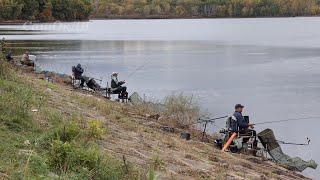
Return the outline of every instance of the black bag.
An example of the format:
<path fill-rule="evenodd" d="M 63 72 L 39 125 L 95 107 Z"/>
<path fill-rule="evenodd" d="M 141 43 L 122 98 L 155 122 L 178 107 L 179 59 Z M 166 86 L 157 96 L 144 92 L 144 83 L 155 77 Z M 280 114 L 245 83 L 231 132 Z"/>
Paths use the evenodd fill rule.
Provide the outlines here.
<path fill-rule="evenodd" d="M 93 79 L 90 79 L 87 83 L 87 87 L 89 87 L 91 89 L 95 91 L 97 91 L 101 90 L 101 86 Z"/>
<path fill-rule="evenodd" d="M 226 127 L 228 131 L 234 132 L 238 131 L 238 127 L 236 118 L 233 118 L 231 115 L 229 118 L 228 116 L 226 123 Z"/>

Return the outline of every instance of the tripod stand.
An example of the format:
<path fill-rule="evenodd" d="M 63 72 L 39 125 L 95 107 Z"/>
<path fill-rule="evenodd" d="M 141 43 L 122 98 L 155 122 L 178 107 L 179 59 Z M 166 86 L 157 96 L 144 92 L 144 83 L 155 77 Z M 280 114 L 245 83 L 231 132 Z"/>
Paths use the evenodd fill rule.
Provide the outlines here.
<path fill-rule="evenodd" d="M 216 120 L 222 119 L 227 117 L 229 116 L 222 116 L 224 117 L 220 117 L 211 119 L 203 120 L 204 119 L 199 119 L 198 123 L 197 121 L 197 124 L 204 123 L 204 127 L 202 132 L 199 136 L 201 135 L 202 136 L 201 141 L 205 142 L 209 142 L 209 139 L 207 133 L 206 133 L 208 126 L 209 123 L 215 123 Z"/>
<path fill-rule="evenodd" d="M 208 123 L 209 123 L 209 121 L 205 121 L 204 128 L 202 132 L 202 137 L 201 141 L 205 141 L 205 139 L 207 143 L 209 140 L 208 136 L 206 132 Z"/>

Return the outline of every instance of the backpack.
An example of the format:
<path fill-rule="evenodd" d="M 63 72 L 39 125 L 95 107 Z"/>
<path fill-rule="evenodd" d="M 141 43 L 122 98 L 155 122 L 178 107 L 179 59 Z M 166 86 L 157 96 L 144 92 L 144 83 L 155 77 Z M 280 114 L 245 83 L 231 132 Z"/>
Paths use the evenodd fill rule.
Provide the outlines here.
<path fill-rule="evenodd" d="M 87 86 L 91 89 L 95 91 L 98 91 L 102 89 L 100 85 L 93 79 L 91 79 L 87 82 Z"/>
<path fill-rule="evenodd" d="M 237 120 L 234 116 L 231 116 L 227 118 L 226 125 L 226 129 L 229 131 L 234 132 L 238 131 L 238 127 Z"/>

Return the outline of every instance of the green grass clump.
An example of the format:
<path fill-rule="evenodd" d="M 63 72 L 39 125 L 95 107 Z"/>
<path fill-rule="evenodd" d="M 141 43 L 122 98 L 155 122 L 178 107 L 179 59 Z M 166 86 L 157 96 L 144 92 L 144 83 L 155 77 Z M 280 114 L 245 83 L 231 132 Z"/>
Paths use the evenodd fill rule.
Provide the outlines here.
<path fill-rule="evenodd" d="M 91 149 L 87 150 L 77 147 L 73 143 L 65 142 L 59 140 L 55 140 L 52 144 L 49 151 L 50 154 L 49 159 L 49 163 L 51 167 L 61 174 L 63 173 L 67 173 L 69 171 L 76 171 L 81 168 L 87 168 L 91 170 L 95 168 L 99 162 L 99 156 L 96 150 Z"/>
<path fill-rule="evenodd" d="M 89 128 L 88 133 L 89 131 L 89 136 L 93 137 L 94 138 L 100 138 L 106 133 L 106 129 L 103 126 L 103 122 L 99 120 L 90 120 L 88 123 Z"/>
<path fill-rule="evenodd" d="M 107 155 L 101 153 L 97 147 L 88 147 L 80 146 L 74 142 L 70 143 L 57 140 L 53 142 L 53 143 L 50 149 L 49 163 L 52 168 L 54 168 L 57 173 L 61 175 L 68 173 L 70 177 L 76 177 L 80 175 L 83 179 L 125 179 L 136 172 L 132 166 L 125 167 L 121 162 Z M 133 177 L 129 179 L 138 179 L 139 176 Z"/>
<path fill-rule="evenodd" d="M 148 180 L 155 180 L 156 178 L 156 174 L 154 168 L 150 168 L 148 172 Z"/>

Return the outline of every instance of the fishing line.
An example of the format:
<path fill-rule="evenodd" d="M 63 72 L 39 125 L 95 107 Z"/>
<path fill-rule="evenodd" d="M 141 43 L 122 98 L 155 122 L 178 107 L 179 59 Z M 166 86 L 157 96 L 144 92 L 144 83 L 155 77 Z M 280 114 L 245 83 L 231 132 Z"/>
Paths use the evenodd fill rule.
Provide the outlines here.
<path fill-rule="evenodd" d="M 320 116 L 312 116 L 314 117 L 310 117 L 294 118 L 280 120 L 270 121 L 259 123 L 252 124 L 255 125 L 261 125 L 266 124 L 279 123 L 293 121 L 305 120 L 309 120 L 313 119 L 320 118 Z"/>
<path fill-rule="evenodd" d="M 84 75 L 88 74 L 87 73 L 88 66 L 87 62 L 84 66 Z"/>
<path fill-rule="evenodd" d="M 142 69 L 148 64 L 150 63 L 149 59 L 147 59 L 142 65 L 137 68 L 132 72 L 128 75 L 128 79 L 134 75 L 135 73 Z"/>
<path fill-rule="evenodd" d="M 295 118 L 285 119 L 280 120 L 270 121 L 259 123 L 252 124 L 255 125 L 261 125 L 266 124 L 279 123 L 293 121 L 305 120 L 309 120 L 313 119 L 320 118 L 320 116 L 314 116 L 310 117 Z M 203 119 L 199 118 L 199 120 L 197 122 L 186 125 L 185 126 L 195 125 L 196 124 L 207 122 L 211 122 L 212 123 L 216 121 L 214 120 L 217 120 L 229 117 L 230 116 L 221 116 L 223 117 L 219 117 L 210 119 Z"/>

